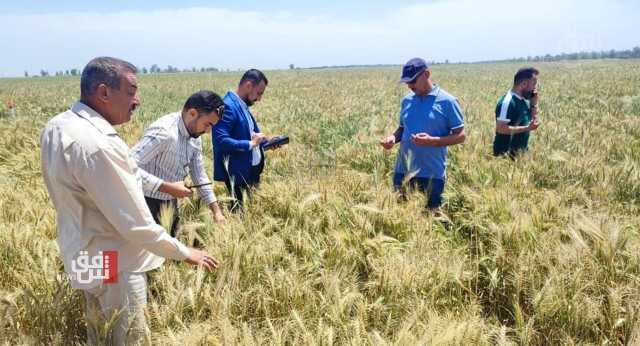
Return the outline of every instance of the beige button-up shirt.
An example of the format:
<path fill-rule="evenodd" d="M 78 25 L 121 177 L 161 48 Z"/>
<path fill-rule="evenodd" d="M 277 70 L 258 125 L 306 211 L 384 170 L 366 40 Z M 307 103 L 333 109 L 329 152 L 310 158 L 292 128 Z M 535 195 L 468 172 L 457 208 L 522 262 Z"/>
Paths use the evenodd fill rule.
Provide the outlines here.
<path fill-rule="evenodd" d="M 81 250 L 90 257 L 98 255 L 100 251 L 118 251 L 117 272 L 144 272 L 158 267 L 164 262 L 164 258 L 183 260 L 189 255 L 189 248 L 171 236 L 160 226 L 155 223 L 144 199 L 141 183 L 136 178 L 137 165 L 129 154 L 129 148 L 109 123 L 97 112 L 81 102 L 76 102 L 71 109 L 56 116 L 48 122 L 41 136 L 41 158 L 43 178 L 57 213 L 58 241 L 66 273 L 71 277 L 72 288 L 87 289 L 99 285 L 102 280 L 98 279 L 82 283 L 75 279 L 74 266 Z"/>

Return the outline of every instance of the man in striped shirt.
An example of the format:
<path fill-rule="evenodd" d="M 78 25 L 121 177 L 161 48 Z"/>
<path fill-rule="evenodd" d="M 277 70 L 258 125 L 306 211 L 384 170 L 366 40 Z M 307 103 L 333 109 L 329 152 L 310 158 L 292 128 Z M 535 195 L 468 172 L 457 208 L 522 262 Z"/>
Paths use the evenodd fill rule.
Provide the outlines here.
<path fill-rule="evenodd" d="M 184 198 L 192 195 L 191 188 L 196 187 L 201 198 L 206 203 L 213 214 L 214 221 L 218 223 L 226 221 L 219 206 L 210 181 L 204 169 L 201 140 L 199 136 L 211 130 L 212 126 L 216 124 L 222 115 L 224 108 L 223 102 L 219 95 L 211 91 L 203 90 L 190 95 L 181 112 L 177 112 L 166 115 L 154 122 L 146 129 L 142 138 L 132 149 L 132 155 L 140 168 L 139 172 L 142 182 L 145 199 L 156 222 L 160 223 L 160 213 L 164 206 L 174 209 L 171 230 L 171 236 L 177 236 L 179 222 L 177 198 Z M 190 187 L 185 185 L 184 178 L 190 173 L 194 185 Z"/>
<path fill-rule="evenodd" d="M 529 133 L 536 130 L 539 125 L 537 107 L 538 97 L 536 89 L 537 83 L 538 70 L 532 67 L 519 69 L 514 77 L 514 83 L 513 88 L 500 98 L 496 107 L 496 134 L 493 146 L 493 151 L 495 156 L 506 154 L 513 158 L 519 153 L 527 151 L 528 147 Z"/>

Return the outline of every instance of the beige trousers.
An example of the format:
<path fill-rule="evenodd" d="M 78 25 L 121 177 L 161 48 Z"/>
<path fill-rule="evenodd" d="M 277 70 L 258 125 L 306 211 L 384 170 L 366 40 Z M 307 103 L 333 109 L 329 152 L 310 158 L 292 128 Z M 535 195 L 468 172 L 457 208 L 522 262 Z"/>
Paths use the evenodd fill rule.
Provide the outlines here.
<path fill-rule="evenodd" d="M 85 317 L 87 324 L 88 345 L 139 345 L 150 344 L 150 336 L 145 317 L 144 311 L 147 301 L 147 280 L 146 273 L 125 273 L 118 273 L 118 283 L 101 285 L 84 291 L 85 299 Z"/>

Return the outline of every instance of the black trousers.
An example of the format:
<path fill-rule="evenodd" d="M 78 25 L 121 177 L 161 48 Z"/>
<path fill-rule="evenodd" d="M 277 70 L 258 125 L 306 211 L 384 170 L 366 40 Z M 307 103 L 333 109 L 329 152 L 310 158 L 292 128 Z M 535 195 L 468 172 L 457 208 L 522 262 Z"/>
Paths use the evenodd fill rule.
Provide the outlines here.
<path fill-rule="evenodd" d="M 230 209 L 232 213 L 243 212 L 244 208 L 243 205 L 244 205 L 243 201 L 245 193 L 249 197 L 251 193 L 251 190 L 258 187 L 260 182 L 260 174 L 263 168 L 259 166 L 253 166 L 250 171 L 250 178 L 239 182 L 238 181 L 234 181 L 233 187 L 230 180 L 228 179 L 224 181 L 228 191 L 230 195 L 234 200 Z"/>
<path fill-rule="evenodd" d="M 179 230 L 179 223 L 180 219 L 179 215 L 177 199 L 167 200 L 163 200 L 151 198 L 145 196 L 145 200 L 156 223 L 160 225 L 160 214 L 163 206 L 167 206 L 173 209 L 173 214 L 171 226 L 170 233 L 172 237 L 177 237 Z"/>

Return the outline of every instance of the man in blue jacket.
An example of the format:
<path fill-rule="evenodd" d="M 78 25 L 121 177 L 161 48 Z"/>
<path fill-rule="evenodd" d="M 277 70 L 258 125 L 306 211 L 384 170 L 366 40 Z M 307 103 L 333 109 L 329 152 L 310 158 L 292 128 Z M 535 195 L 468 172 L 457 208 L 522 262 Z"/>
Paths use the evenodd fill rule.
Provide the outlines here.
<path fill-rule="evenodd" d="M 232 209 L 233 212 L 242 210 L 243 194 L 250 192 L 250 188 L 257 187 L 260 181 L 260 176 L 264 167 L 264 151 L 261 145 L 269 139 L 261 131 L 249 108 L 256 102 L 260 100 L 268 84 L 267 77 L 260 71 L 253 68 L 244 73 L 235 92 L 231 91 L 227 92 L 223 99 L 225 111 L 223 116 L 213 129 L 214 180 L 224 182 L 230 194 L 235 200 Z"/>

